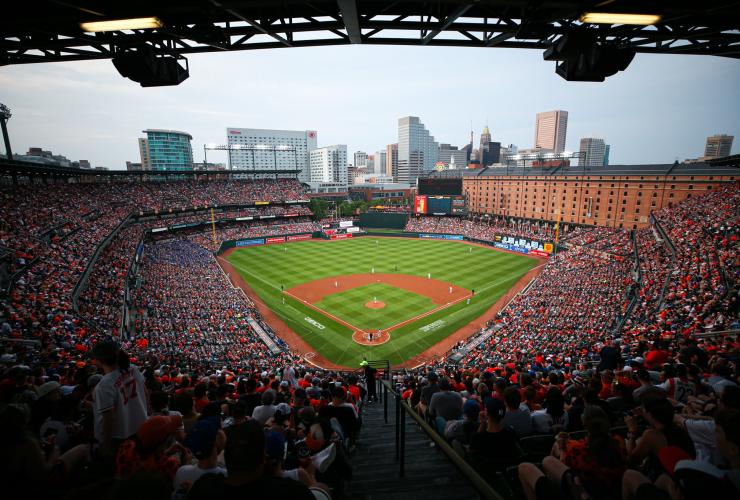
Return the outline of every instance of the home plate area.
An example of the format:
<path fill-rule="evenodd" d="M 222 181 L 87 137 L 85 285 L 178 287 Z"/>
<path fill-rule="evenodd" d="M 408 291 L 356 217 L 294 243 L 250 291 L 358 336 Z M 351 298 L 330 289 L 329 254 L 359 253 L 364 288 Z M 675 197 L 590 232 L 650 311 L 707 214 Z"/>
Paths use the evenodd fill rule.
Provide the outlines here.
<path fill-rule="evenodd" d="M 389 342 L 391 332 L 396 329 L 471 297 L 471 291 L 446 282 L 426 277 L 398 274 L 367 273 L 361 274 L 336 276 L 313 281 L 296 286 L 283 292 L 304 304 L 352 330 L 352 339 L 360 345 L 375 346 Z"/>

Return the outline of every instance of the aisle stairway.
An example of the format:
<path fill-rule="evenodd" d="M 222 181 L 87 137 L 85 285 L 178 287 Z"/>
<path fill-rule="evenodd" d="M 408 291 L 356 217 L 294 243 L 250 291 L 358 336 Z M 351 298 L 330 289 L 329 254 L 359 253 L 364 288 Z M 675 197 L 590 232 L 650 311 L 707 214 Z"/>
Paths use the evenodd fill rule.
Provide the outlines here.
<path fill-rule="evenodd" d="M 478 498 L 474 489 L 451 463 L 442 452 L 435 448 L 430 447 L 430 440 L 408 416 L 406 420 L 406 469 L 404 478 L 399 478 L 399 466 L 395 459 L 395 404 L 391 396 L 388 402 L 388 423 L 384 424 L 383 403 L 375 403 L 364 408 L 363 425 L 358 444 L 351 460 L 354 472 L 353 477 L 348 486 L 351 500 L 410 500 L 418 498 L 426 500 L 440 500 L 473 499 Z"/>

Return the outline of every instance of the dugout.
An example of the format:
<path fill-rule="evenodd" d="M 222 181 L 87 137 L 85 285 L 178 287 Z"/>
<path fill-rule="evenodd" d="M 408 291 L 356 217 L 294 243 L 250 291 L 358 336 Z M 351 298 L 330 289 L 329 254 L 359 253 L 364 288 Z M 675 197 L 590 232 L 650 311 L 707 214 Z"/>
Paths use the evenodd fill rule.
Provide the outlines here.
<path fill-rule="evenodd" d="M 401 229 L 404 229 L 409 218 L 409 214 L 405 213 L 379 212 L 368 212 L 360 214 L 359 226 L 363 228 Z"/>

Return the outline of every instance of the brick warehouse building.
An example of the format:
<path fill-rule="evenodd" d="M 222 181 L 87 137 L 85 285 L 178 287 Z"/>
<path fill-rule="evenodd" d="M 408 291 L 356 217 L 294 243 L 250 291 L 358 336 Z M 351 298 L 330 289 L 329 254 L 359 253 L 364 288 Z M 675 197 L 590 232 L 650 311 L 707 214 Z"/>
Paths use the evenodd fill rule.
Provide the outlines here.
<path fill-rule="evenodd" d="M 463 175 L 463 186 L 470 214 L 492 214 L 540 220 L 556 221 L 559 216 L 562 222 L 614 227 L 637 228 L 649 226 L 650 212 L 676 203 L 699 193 L 713 189 L 723 183 L 736 182 L 740 179 L 740 168 L 731 166 L 713 166 L 703 163 L 690 164 L 616 165 L 601 167 L 558 167 L 548 168 L 526 167 L 492 167 L 476 170 L 445 171 L 434 174 L 444 176 Z"/>

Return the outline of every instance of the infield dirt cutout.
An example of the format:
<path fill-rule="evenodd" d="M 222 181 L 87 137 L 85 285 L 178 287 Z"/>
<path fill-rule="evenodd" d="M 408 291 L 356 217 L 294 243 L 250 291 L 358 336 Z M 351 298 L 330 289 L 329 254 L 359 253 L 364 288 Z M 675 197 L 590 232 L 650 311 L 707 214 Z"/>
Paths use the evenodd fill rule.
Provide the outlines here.
<path fill-rule="evenodd" d="M 382 344 L 390 340 L 390 332 L 405 325 L 432 314 L 466 299 L 472 295 L 470 291 L 450 283 L 430 278 L 401 274 L 368 273 L 364 274 L 345 275 L 325 278 L 302 284 L 284 291 L 285 294 L 290 296 L 319 312 L 348 327 L 354 331 L 352 338 L 357 343 L 370 346 Z M 375 283 L 380 283 L 405 290 L 415 294 L 427 297 L 438 306 L 431 310 L 405 320 L 397 324 L 381 330 L 370 331 L 361 329 L 342 319 L 314 305 L 322 301 L 325 297 Z M 386 306 L 382 301 L 368 301 L 364 306 L 373 309 L 379 309 Z"/>

